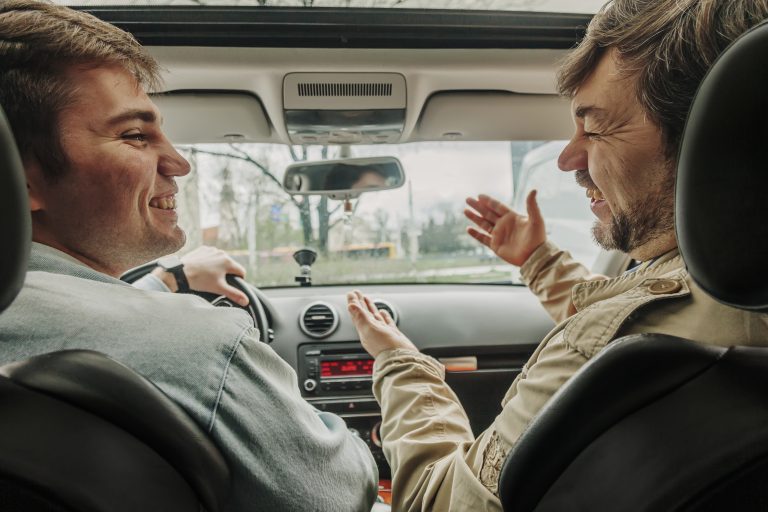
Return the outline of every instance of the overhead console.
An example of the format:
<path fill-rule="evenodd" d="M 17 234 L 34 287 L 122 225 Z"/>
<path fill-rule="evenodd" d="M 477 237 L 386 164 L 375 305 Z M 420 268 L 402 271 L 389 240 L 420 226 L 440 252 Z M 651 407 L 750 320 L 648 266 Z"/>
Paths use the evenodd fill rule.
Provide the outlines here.
<path fill-rule="evenodd" d="M 396 73 L 290 73 L 285 76 L 283 84 L 283 100 L 285 123 L 292 144 L 369 144 L 398 142 L 402 134 L 405 119 L 406 97 L 405 77 Z"/>

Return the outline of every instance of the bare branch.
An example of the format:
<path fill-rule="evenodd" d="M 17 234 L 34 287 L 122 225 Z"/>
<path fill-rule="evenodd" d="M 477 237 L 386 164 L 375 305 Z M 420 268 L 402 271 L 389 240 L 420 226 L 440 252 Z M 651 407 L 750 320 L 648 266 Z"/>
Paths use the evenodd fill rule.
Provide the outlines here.
<path fill-rule="evenodd" d="M 230 146 L 236 154 L 197 149 L 197 153 L 236 159 L 250 163 L 259 169 L 265 176 L 282 189 L 282 183 L 262 164 L 240 149 L 230 144 Z M 288 194 L 288 196 L 294 205 L 299 206 L 299 202 L 292 195 Z"/>

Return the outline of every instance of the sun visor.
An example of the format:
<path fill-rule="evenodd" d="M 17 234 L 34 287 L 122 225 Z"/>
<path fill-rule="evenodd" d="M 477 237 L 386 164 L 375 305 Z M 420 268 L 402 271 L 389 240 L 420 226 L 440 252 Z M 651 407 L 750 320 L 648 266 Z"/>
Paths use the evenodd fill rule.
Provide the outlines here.
<path fill-rule="evenodd" d="M 402 75 L 394 73 L 290 73 L 285 76 L 283 87 L 285 122 L 291 142 L 295 144 L 356 144 L 393 143 L 398 141 L 402 134 L 405 119 L 406 97 L 405 79 Z"/>
<path fill-rule="evenodd" d="M 153 95 L 152 99 L 163 115 L 163 130 L 173 143 L 182 144 L 229 142 L 260 142 L 269 138 L 271 133 L 270 123 L 258 98 L 247 93 L 208 91 L 175 91 Z"/>
<path fill-rule="evenodd" d="M 417 130 L 419 140 L 457 140 L 480 141 L 505 140 L 545 140 L 568 139 L 572 136 L 573 128 L 569 108 L 569 101 L 555 95 L 518 94 L 505 91 L 458 91 L 434 93 L 425 103 Z"/>

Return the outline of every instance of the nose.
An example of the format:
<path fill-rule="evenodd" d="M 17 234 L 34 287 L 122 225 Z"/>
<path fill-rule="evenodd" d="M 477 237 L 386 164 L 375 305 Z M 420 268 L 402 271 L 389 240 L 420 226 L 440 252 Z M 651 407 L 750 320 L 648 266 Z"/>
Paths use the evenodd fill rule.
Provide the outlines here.
<path fill-rule="evenodd" d="M 188 161 L 181 155 L 163 134 L 163 138 L 160 151 L 160 157 L 158 163 L 158 172 L 166 176 L 185 176 L 190 172 L 191 167 Z"/>
<path fill-rule="evenodd" d="M 586 149 L 581 141 L 577 137 L 573 137 L 559 155 L 558 160 L 558 165 L 559 169 L 566 172 L 580 170 L 588 168 L 588 155 Z"/>

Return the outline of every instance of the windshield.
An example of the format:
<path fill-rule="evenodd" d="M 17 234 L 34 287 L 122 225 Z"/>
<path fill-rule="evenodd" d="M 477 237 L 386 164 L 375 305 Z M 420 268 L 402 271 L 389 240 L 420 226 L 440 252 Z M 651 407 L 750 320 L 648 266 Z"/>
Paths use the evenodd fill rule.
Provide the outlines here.
<path fill-rule="evenodd" d="M 599 252 L 589 234 L 592 218 L 583 190 L 575 185 L 572 174 L 558 171 L 555 164 L 562 142 L 425 142 L 396 145 L 346 146 L 288 146 L 280 144 L 203 144 L 178 148 L 191 161 L 192 173 L 179 180 L 180 223 L 187 233 L 187 251 L 201 244 L 214 245 L 227 250 L 246 267 L 249 280 L 263 287 L 295 286 L 299 268 L 291 255 L 302 247 L 312 247 L 319 255 L 312 269 L 313 284 L 398 283 L 519 283 L 518 270 L 500 260 L 466 234 L 467 221 L 462 213 L 466 196 L 488 193 L 508 204 L 534 186 L 538 189 L 542 212 L 548 221 L 549 237 L 587 262 L 593 262 Z M 320 196 L 291 196 L 280 187 L 285 168 L 296 161 L 395 155 L 402 162 L 407 182 L 399 189 L 363 193 L 345 209 L 343 202 Z"/>

